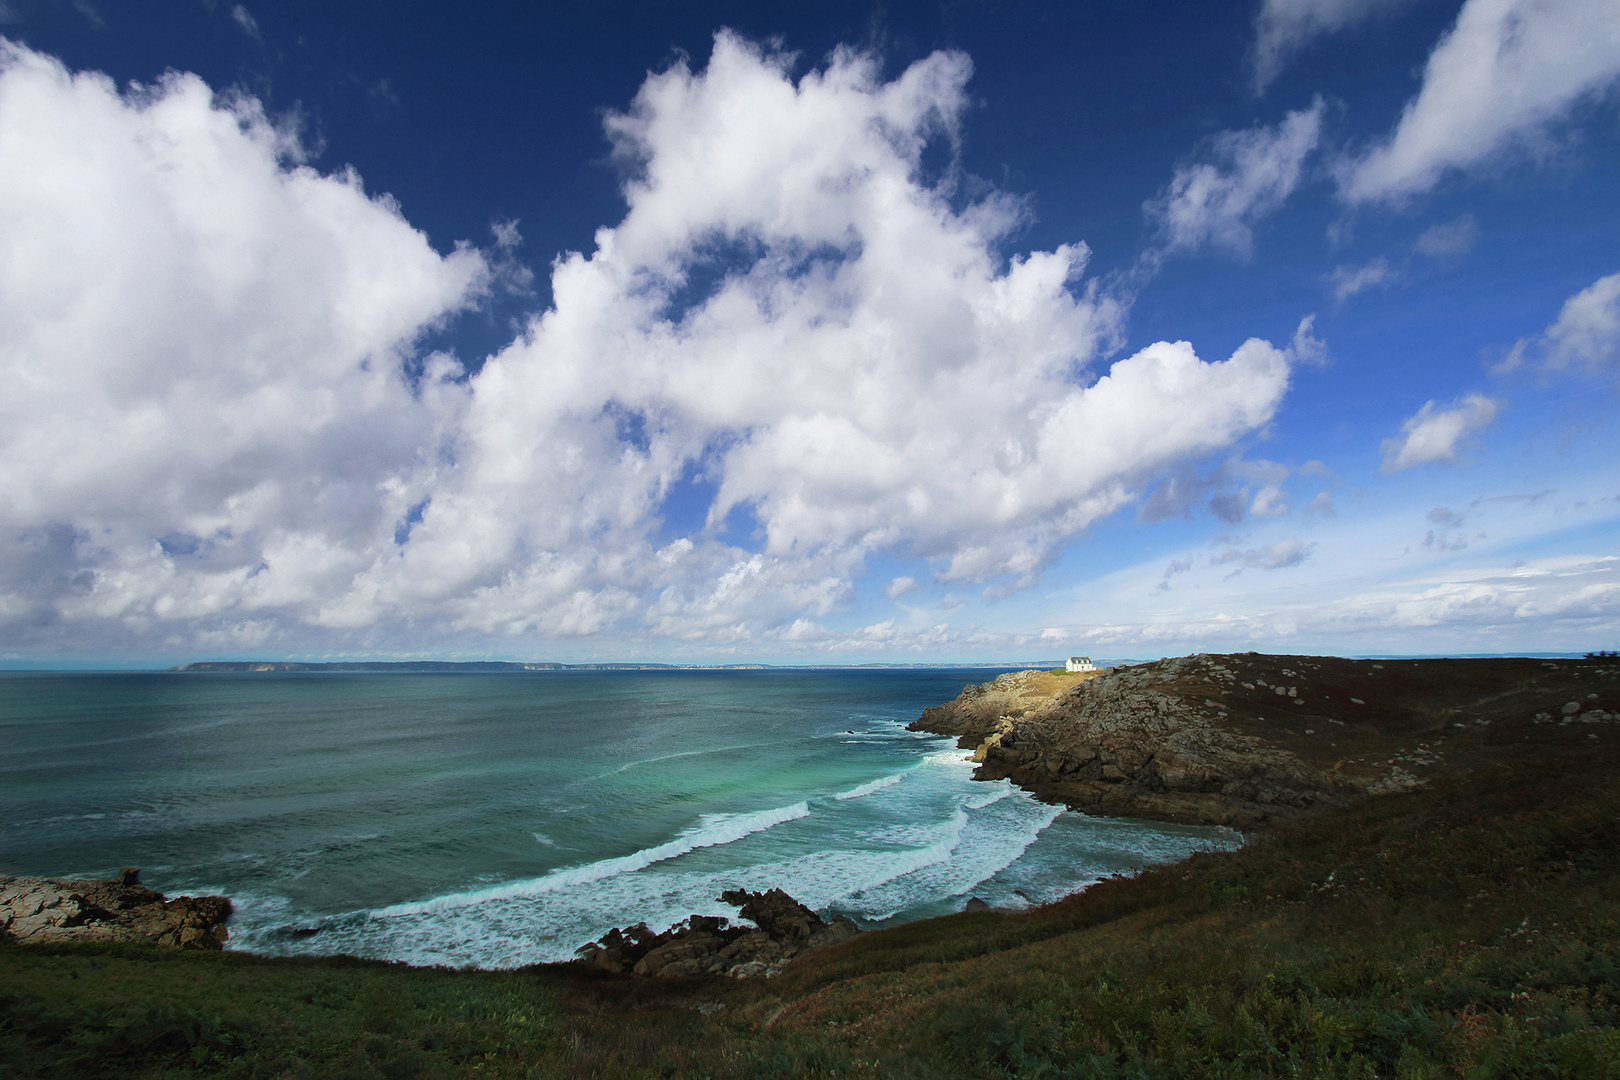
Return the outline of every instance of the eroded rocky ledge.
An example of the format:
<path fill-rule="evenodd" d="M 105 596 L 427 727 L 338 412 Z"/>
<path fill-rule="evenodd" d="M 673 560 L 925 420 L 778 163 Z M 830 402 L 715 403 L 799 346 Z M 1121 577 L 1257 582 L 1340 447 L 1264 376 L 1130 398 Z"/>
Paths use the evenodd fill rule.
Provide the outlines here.
<path fill-rule="evenodd" d="M 760 894 L 737 889 L 724 892 L 719 899 L 740 909 L 741 916 L 754 922 L 754 927 L 730 925 L 725 917 L 694 915 L 663 933 L 654 933 L 643 923 L 623 929 L 616 928 L 578 950 L 581 961 L 611 973 L 629 972 L 642 977 L 673 978 L 719 975 L 735 978 L 770 977 L 801 952 L 848 940 L 861 932 L 851 919 L 840 917 L 827 921 L 778 888 Z"/>
<path fill-rule="evenodd" d="M 979 764 L 978 779 L 1008 778 L 1041 799 L 1094 813 L 1248 829 L 1336 806 L 1365 795 L 1399 791 L 1512 754 L 1533 755 L 1612 741 L 1620 734 L 1620 664 L 1610 657 L 1579 660 L 1498 659 L 1366 660 L 1246 653 L 1184 657 L 1109 670 L 1092 677 L 1033 671 L 1010 673 L 988 683 L 967 686 L 953 702 L 927 710 L 910 728 L 954 736 Z"/>
<path fill-rule="evenodd" d="M 215 896 L 169 898 L 139 883 L 139 869 L 130 867 L 111 880 L 80 880 L 0 875 L 0 939 L 25 944 L 54 944 L 64 942 L 145 942 L 187 949 L 221 949 L 228 935 L 224 925 L 232 909 L 229 899 Z"/>

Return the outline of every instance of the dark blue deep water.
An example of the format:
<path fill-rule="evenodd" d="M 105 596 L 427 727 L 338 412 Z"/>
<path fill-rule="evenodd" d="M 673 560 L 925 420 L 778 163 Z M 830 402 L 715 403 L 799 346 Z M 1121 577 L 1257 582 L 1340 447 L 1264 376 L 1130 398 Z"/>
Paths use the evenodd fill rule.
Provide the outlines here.
<path fill-rule="evenodd" d="M 691 913 L 736 914 L 716 899 L 723 888 L 783 888 L 805 903 L 878 925 L 959 910 L 969 895 L 1008 907 L 1053 900 L 1107 875 L 1238 842 L 1231 832 L 1087 817 L 1039 803 L 1005 783 L 978 783 L 952 741 L 903 730 L 920 712 L 994 672 L 885 670 L 354 674 L 0 673 L 0 873 L 106 877 L 124 864 L 143 867 L 143 881 L 166 893 L 224 893 L 236 902 L 230 947 L 266 953 L 344 953 L 428 963 L 504 966 L 564 958 L 611 926 L 644 920 L 659 929 Z"/>

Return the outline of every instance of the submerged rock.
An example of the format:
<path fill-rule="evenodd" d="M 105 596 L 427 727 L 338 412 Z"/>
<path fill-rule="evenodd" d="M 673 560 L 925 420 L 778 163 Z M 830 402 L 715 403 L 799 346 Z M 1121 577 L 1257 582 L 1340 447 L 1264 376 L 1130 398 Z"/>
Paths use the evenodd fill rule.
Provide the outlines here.
<path fill-rule="evenodd" d="M 744 978 L 775 975 L 794 956 L 804 951 L 844 941 L 861 933 L 853 921 L 841 915 L 828 922 L 778 888 L 759 893 L 740 890 L 725 891 L 719 899 L 740 909 L 741 916 L 754 922 L 756 927 L 733 925 L 724 917 L 693 915 L 664 933 L 654 933 L 643 923 L 611 931 L 576 951 L 581 961 L 611 973 L 629 972 L 642 977 L 681 978 L 710 975 Z"/>
<path fill-rule="evenodd" d="M 224 925 L 231 912 L 230 900 L 216 896 L 169 898 L 140 884 L 138 868 L 129 867 L 109 880 L 80 880 L 0 875 L 0 939 L 25 944 L 95 941 L 146 942 L 182 948 L 219 950 L 229 935 Z"/>

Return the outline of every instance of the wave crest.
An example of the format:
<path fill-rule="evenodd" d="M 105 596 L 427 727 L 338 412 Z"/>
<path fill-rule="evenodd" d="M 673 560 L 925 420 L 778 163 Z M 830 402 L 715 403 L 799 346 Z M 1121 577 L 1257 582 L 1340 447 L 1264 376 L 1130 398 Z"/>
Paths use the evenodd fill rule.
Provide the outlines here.
<path fill-rule="evenodd" d="M 860 785 L 852 789 L 835 794 L 834 798 L 841 801 L 861 798 L 897 784 L 905 778 L 905 771 L 888 776 L 882 777 Z"/>
<path fill-rule="evenodd" d="M 698 826 L 665 843 L 623 856 L 572 867 L 560 868 L 542 877 L 507 883 L 485 889 L 449 894 L 424 901 L 393 905 L 369 912 L 374 919 L 422 914 L 481 904 L 496 900 L 541 895 L 639 870 L 647 866 L 702 848 L 724 845 L 810 814 L 809 803 L 802 801 L 793 805 L 748 813 L 706 816 Z"/>

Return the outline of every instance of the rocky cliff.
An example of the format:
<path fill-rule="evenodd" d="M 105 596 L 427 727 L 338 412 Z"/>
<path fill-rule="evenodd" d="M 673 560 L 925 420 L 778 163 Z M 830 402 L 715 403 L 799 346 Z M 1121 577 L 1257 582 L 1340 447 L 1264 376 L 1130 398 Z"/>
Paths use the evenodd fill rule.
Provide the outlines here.
<path fill-rule="evenodd" d="M 127 868 L 111 881 L 0 876 L 0 939 L 29 944 L 96 941 L 147 942 L 189 949 L 220 949 L 228 936 L 224 924 L 231 911 L 230 900 L 216 896 L 168 898 L 140 884 L 138 868 Z"/>
<path fill-rule="evenodd" d="M 1253 829 L 1277 820 L 1338 806 L 1355 797 L 1411 788 L 1433 777 L 1520 755 L 1568 750 L 1571 744 L 1607 743 L 1620 734 L 1620 664 L 1613 658 L 1549 661 L 1527 659 L 1366 661 L 1248 653 L 1192 656 L 1109 670 L 1093 678 L 1026 670 L 966 688 L 953 702 L 927 710 L 911 729 L 957 736 L 961 747 L 973 749 L 980 779 L 1008 778 L 1043 799 L 1093 813 Z"/>

